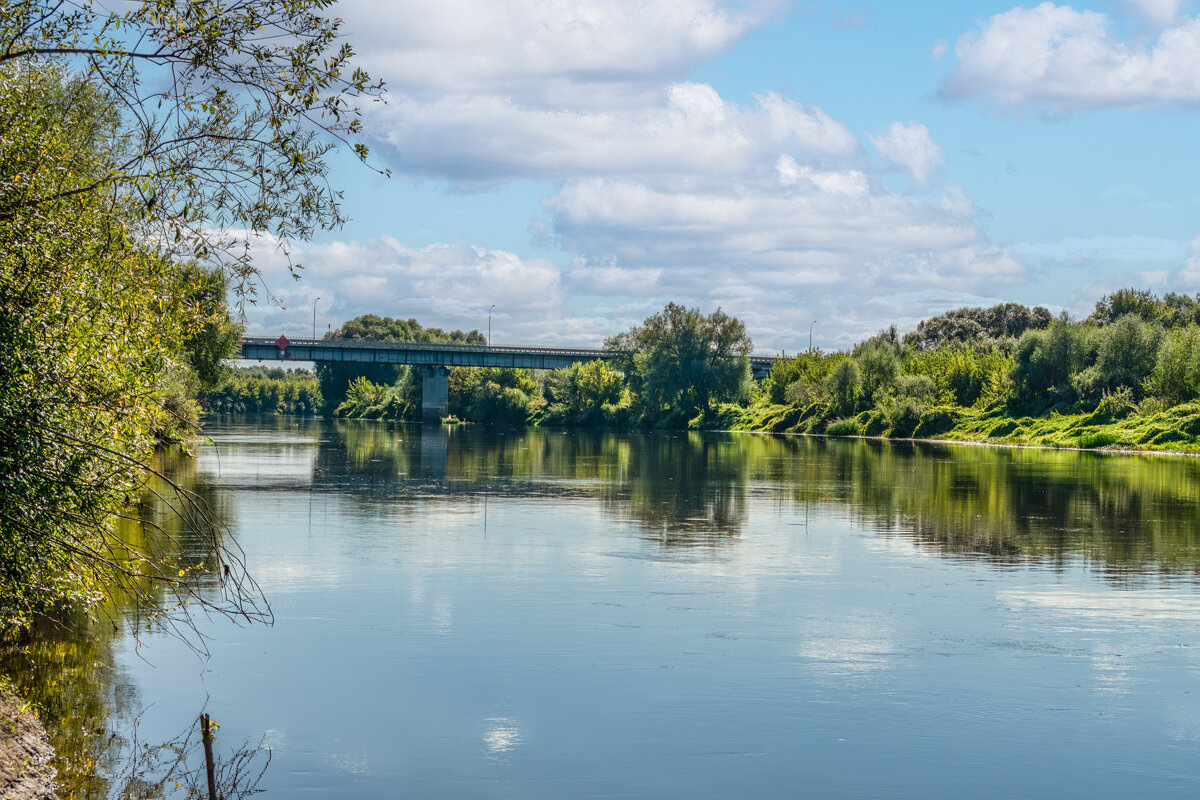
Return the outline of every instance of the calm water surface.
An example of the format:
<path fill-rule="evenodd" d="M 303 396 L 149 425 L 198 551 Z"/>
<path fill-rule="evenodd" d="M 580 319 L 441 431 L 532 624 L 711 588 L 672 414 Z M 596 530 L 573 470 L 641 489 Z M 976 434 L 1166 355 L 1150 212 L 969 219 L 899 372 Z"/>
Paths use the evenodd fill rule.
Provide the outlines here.
<path fill-rule="evenodd" d="M 262 784 L 272 797 L 376 798 L 1200 797 L 1200 465 L 1195 460 L 718 434 L 662 435 L 426 428 L 368 423 L 214 421 L 195 461 L 174 467 L 225 520 L 275 612 L 273 627 L 201 621 L 212 657 L 204 661 L 175 638 L 151 631 L 138 648 L 128 625 L 79 645 L 48 643 L 31 672 L 77 688 L 53 710 L 63 742 L 71 725 L 107 730 L 139 716 L 142 739 L 168 739 L 204 705 L 221 723 L 222 746 L 261 735 L 274 756 Z M 103 795 L 100 783 L 81 781 L 74 796 Z"/>

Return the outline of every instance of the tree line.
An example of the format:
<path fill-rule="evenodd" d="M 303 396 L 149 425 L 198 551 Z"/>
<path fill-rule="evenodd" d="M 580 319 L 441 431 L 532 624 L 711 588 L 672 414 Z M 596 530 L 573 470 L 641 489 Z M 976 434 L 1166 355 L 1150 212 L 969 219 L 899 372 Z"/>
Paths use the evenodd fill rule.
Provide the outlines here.
<path fill-rule="evenodd" d="M 1090 415 L 1093 421 L 1152 416 L 1176 408 L 1185 416 L 1200 397 L 1200 301 L 1173 293 L 1160 298 L 1145 290 L 1123 289 L 1101 298 L 1082 321 L 1015 303 L 959 309 L 921 321 L 915 330 L 901 336 L 894 325 L 844 351 L 826 352 L 816 348 L 779 361 L 760 386 L 750 381 L 747 357 L 753 345 L 740 322 L 719 310 L 709 315 L 673 304 L 626 332 L 606 340 L 609 358 L 551 371 L 492 368 L 453 368 L 449 385 L 450 413 L 458 419 L 484 423 L 785 430 L 833 435 L 941 436 L 967 423 L 1003 433 L 1006 419 Z M 305 380 L 322 398 L 306 402 L 312 412 L 344 417 L 402 420 L 420 417 L 420 373 L 409 366 L 369 366 L 323 365 Z M 368 315 L 349 322 L 330 337 L 484 343 L 480 333 L 423 328 L 414 320 L 402 321 Z M 264 388 L 272 382 L 262 375 L 259 409 L 288 410 L 288 401 Z M 1154 434 L 1182 440 L 1184 433 L 1159 429 Z M 244 400 L 239 408 L 251 411 L 254 403 Z M 243 372 L 237 379 L 245 384 L 252 375 Z"/>

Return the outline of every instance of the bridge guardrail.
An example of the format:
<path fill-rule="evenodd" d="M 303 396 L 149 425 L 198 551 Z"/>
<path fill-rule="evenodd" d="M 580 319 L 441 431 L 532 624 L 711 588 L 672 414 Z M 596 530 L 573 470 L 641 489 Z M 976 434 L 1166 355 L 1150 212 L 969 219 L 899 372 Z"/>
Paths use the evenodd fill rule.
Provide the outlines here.
<path fill-rule="evenodd" d="M 288 346 L 376 349 L 401 349 L 435 351 L 486 352 L 543 355 L 579 356 L 590 359 L 604 359 L 614 357 L 610 351 L 599 349 L 565 348 L 525 346 L 414 342 L 359 340 L 315 339 L 288 339 Z M 243 337 L 243 344 L 276 346 L 277 339 L 266 337 Z M 749 360 L 760 363 L 774 363 L 787 357 L 750 354 Z"/>

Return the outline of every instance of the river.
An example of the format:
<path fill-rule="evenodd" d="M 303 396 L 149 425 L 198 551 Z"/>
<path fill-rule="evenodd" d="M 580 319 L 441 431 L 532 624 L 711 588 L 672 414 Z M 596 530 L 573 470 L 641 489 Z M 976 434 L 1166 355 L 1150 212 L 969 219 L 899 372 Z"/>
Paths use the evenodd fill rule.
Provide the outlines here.
<path fill-rule="evenodd" d="M 49 637 L 19 664 L 61 751 L 76 754 L 62 797 L 102 797 L 113 791 L 123 756 L 100 744 L 166 741 L 205 707 L 220 724 L 220 749 L 248 741 L 271 751 L 261 785 L 271 797 L 410 798 L 1057 798 L 1200 797 L 1200 462 L 1194 459 L 732 434 L 656 434 L 404 426 L 365 421 L 211 420 L 194 460 L 174 459 L 172 474 L 199 493 L 225 525 L 274 611 L 273 626 L 194 617 L 209 657 L 184 637 L 137 627 L 122 607 L 83 637 Z"/>

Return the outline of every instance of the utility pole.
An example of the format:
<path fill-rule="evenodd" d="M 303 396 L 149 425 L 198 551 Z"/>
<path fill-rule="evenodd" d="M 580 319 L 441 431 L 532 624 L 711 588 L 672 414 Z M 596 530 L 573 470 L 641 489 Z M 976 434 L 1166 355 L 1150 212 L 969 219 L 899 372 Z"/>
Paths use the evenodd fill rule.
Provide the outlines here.
<path fill-rule="evenodd" d="M 817 320 L 814 320 L 810 325 L 809 341 L 809 345 L 808 349 L 810 353 L 812 350 L 812 336 L 813 326 L 816 324 Z"/>
<path fill-rule="evenodd" d="M 316 310 L 317 304 L 321 298 L 319 295 L 314 301 L 313 306 L 313 329 L 312 337 L 315 342 L 316 339 Z"/>
<path fill-rule="evenodd" d="M 488 346 L 491 347 L 491 323 L 492 311 L 497 305 L 493 303 L 489 309 L 488 324 Z"/>

